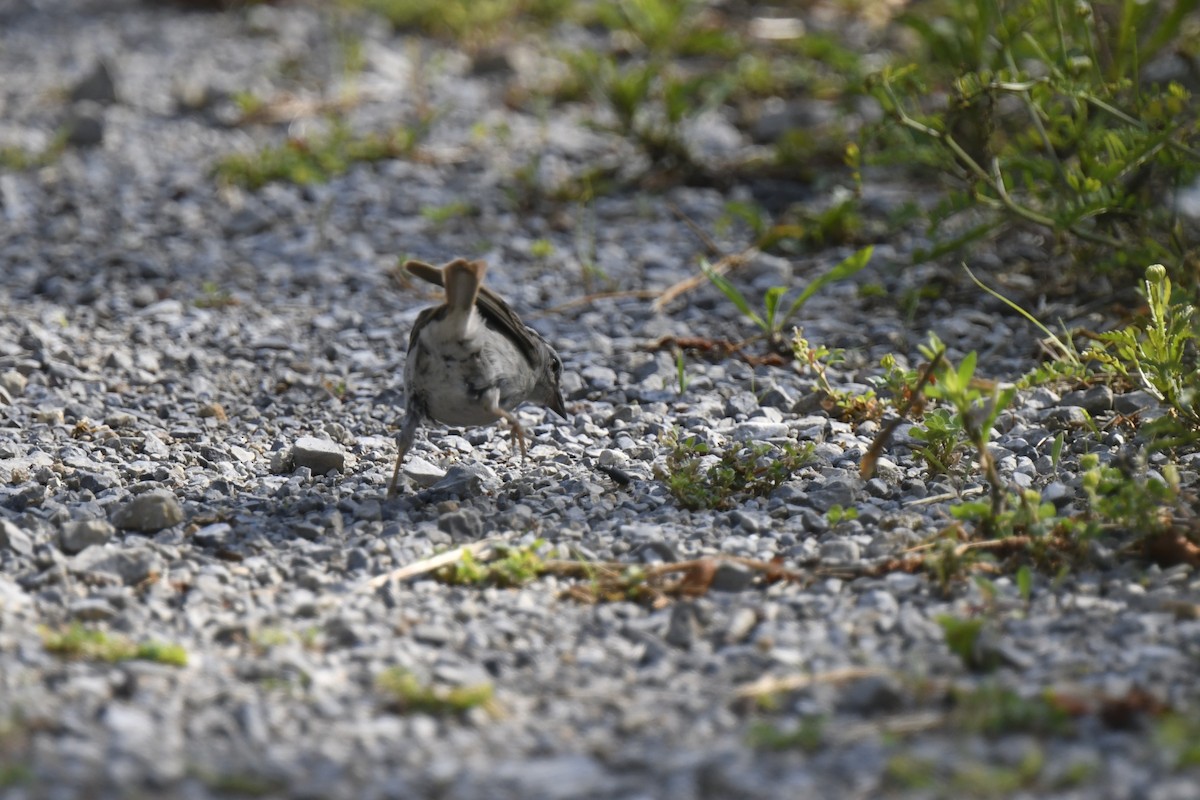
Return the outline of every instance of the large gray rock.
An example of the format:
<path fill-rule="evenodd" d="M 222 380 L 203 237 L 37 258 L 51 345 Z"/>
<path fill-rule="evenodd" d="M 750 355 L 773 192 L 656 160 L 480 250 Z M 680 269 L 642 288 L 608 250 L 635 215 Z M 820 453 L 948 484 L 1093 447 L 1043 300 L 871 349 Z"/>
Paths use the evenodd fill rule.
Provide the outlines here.
<path fill-rule="evenodd" d="M 102 547 L 91 547 L 74 556 L 68 563 L 71 571 L 89 576 L 94 580 L 117 579 L 127 585 L 140 584 L 155 575 L 160 574 L 164 566 L 162 558 L 152 551 L 142 548 L 117 549 L 114 545 Z"/>
<path fill-rule="evenodd" d="M 0 520 L 0 548 L 14 551 L 22 555 L 30 555 L 33 550 L 33 540 L 29 533 L 9 520 Z"/>
<path fill-rule="evenodd" d="M 136 496 L 117 509 L 112 516 L 112 523 L 117 529 L 137 531 L 145 533 L 154 533 L 182 522 L 184 517 L 182 507 L 174 494 L 164 490 L 157 490 Z"/>
<path fill-rule="evenodd" d="M 64 523 L 60 531 L 59 541 L 61 550 L 69 554 L 75 554 L 93 545 L 105 544 L 114 534 L 116 529 L 109 521 L 101 519 L 90 519 L 88 520 L 75 520 Z"/>
<path fill-rule="evenodd" d="M 308 436 L 297 439 L 291 451 L 295 467 L 309 467 L 315 475 L 324 474 L 332 470 L 342 471 L 345 464 L 345 454 L 341 447 L 331 440 Z"/>

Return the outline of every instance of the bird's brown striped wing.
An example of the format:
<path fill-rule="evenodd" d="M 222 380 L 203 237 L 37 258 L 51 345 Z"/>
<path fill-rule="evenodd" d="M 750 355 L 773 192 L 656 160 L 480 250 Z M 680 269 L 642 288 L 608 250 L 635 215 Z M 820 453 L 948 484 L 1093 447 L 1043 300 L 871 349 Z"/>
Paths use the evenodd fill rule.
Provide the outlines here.
<path fill-rule="evenodd" d="M 506 335 L 521 351 L 530 364 L 537 364 L 537 345 L 520 318 L 504 300 L 485 286 L 481 286 L 476 299 L 476 306 L 480 312 L 493 327 Z M 429 283 L 444 287 L 444 281 L 442 269 L 424 262 L 410 260 L 405 262 L 404 267 L 409 273 Z M 437 311 L 442 307 L 437 307 L 421 312 L 410 336 L 410 349 L 419 329 L 431 318 L 426 315 Z"/>

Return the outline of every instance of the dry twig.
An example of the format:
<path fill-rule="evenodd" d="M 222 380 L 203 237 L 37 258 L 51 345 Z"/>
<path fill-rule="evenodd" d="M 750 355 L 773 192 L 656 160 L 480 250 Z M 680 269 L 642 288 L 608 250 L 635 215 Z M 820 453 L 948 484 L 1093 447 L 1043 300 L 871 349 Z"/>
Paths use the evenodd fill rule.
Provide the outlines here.
<path fill-rule="evenodd" d="M 390 572 L 372 578 L 360 585 L 356 591 L 368 591 L 390 582 L 408 579 L 433 572 L 441 568 L 458 562 L 468 553 L 477 560 L 482 562 L 490 559 L 495 553 L 497 544 L 501 544 L 504 540 L 497 538 L 489 538 L 426 558 L 400 567 Z"/>

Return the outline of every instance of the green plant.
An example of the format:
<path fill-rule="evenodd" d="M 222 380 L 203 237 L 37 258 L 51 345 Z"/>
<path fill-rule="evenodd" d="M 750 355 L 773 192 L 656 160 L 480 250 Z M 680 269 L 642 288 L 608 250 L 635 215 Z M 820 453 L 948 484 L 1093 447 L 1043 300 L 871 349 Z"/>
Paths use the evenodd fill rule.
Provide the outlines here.
<path fill-rule="evenodd" d="M 541 260 L 549 259 L 555 252 L 555 248 L 552 242 L 544 238 L 535 240 L 530 246 L 530 254 L 533 258 Z"/>
<path fill-rule="evenodd" d="M 675 354 L 677 385 L 677 391 L 679 395 L 685 394 L 688 386 L 688 379 L 686 371 L 686 359 L 683 349 L 679 348 Z"/>
<path fill-rule="evenodd" d="M 840 505 L 833 505 L 826 513 L 826 520 L 831 526 L 835 526 L 844 521 L 854 520 L 858 518 L 858 512 L 856 508 L 852 507 L 845 508 Z"/>
<path fill-rule="evenodd" d="M 436 573 L 439 580 L 454 585 L 491 585 L 506 588 L 522 586 L 538 578 L 543 573 L 543 562 L 538 552 L 545 547 L 544 539 L 537 539 L 526 546 L 516 547 L 496 545 L 500 556 L 486 563 L 480 563 L 468 550 L 464 550 L 459 561 L 441 569 Z"/>
<path fill-rule="evenodd" d="M 1144 389 L 1170 408 L 1174 416 L 1158 427 L 1158 432 L 1167 438 L 1156 446 L 1170 446 L 1194 438 L 1195 431 L 1200 428 L 1200 371 L 1196 366 L 1195 350 L 1200 330 L 1191 304 L 1171 304 L 1172 286 L 1165 267 L 1156 263 L 1145 270 L 1144 289 L 1150 318 L 1142 325 L 1131 325 L 1100 335 L 1103 347 L 1090 349 L 1088 356 L 1097 360 L 1106 371 Z M 1171 425 L 1173 419 L 1181 424 Z"/>
<path fill-rule="evenodd" d="M 1028 750 L 1016 765 L 997 765 L 986 763 L 967 762 L 956 766 L 951 782 L 955 796 L 976 797 L 1008 797 L 1023 790 L 1035 787 L 1045 765 L 1045 757 L 1041 749 L 1035 746 Z"/>
<path fill-rule="evenodd" d="M 868 246 L 847 257 L 831 269 L 811 281 L 781 314 L 781 304 L 789 287 L 777 286 L 767 290 L 763 302 L 763 313 L 759 314 L 740 291 L 728 278 L 712 269 L 706 262 L 702 265 L 702 269 L 711 282 L 737 307 L 739 311 L 758 327 L 772 349 L 781 352 L 786 352 L 784 332 L 792 318 L 799 312 L 811 297 L 829 284 L 848 279 L 864 268 L 869 263 L 874 247 Z"/>
<path fill-rule="evenodd" d="M 28 785 L 34 781 L 35 776 L 31 768 L 25 764 L 6 764 L 0 763 L 0 788 L 7 788 Z"/>
<path fill-rule="evenodd" d="M 793 332 L 792 353 L 797 364 L 812 371 L 816 376 L 819 390 L 823 395 L 821 405 L 829 413 L 839 419 L 849 421 L 859 421 L 879 418 L 883 412 L 883 406 L 872 389 L 858 394 L 835 386 L 829 381 L 827 371 L 829 367 L 844 362 L 844 349 L 830 349 L 824 345 L 813 346 L 803 335 L 802 329 L 798 328 Z"/>
<path fill-rule="evenodd" d="M 282 628 L 274 627 L 266 627 L 250 632 L 249 641 L 259 653 L 266 653 L 273 649 L 287 644 L 295 640 L 293 634 Z"/>
<path fill-rule="evenodd" d="M 1007 493 L 998 513 L 992 501 L 982 502 L 966 501 L 950 508 L 951 515 L 960 520 L 973 521 L 991 536 L 1010 536 L 1018 534 L 1035 537 L 1044 536 L 1067 522 L 1059 517 L 1053 503 L 1042 501 L 1039 493 L 1031 488 Z"/>
<path fill-rule="evenodd" d="M 193 302 L 199 308 L 207 308 L 214 309 L 239 305 L 239 301 L 218 283 L 214 281 L 206 281 L 201 285 L 202 295 Z"/>
<path fill-rule="evenodd" d="M 680 439 L 677 433 L 671 433 L 663 441 L 670 449 L 663 467 L 656 468 L 655 473 L 681 505 L 686 509 L 731 508 L 739 498 L 765 495 L 790 478 L 792 474 L 811 460 L 814 445 L 752 443 L 732 446 L 720 453 L 713 453 L 707 445 L 693 436 Z"/>
<path fill-rule="evenodd" d="M 767 211 L 756 203 L 737 200 L 728 200 L 724 206 L 724 211 L 715 224 L 715 228 L 718 235 L 725 235 L 733 227 L 734 223 L 739 222 L 749 228 L 755 242 L 762 242 L 767 234 L 771 227 L 771 218 Z"/>
<path fill-rule="evenodd" d="M 437 225 L 441 225 L 453 219 L 470 215 L 474 210 L 474 206 L 466 201 L 454 201 L 441 206 L 426 206 L 421 208 L 420 212 L 422 217 Z"/>
<path fill-rule="evenodd" d="M 415 126 L 398 128 L 386 134 L 355 134 L 342 122 L 334 120 L 326 133 L 307 138 L 290 138 L 281 145 L 264 147 L 255 154 L 231 154 L 218 161 L 214 170 L 219 181 L 256 189 L 272 181 L 285 181 L 301 185 L 322 182 L 346 171 L 354 163 L 399 158 L 409 155 L 423 138 L 428 129 L 429 119 Z"/>
<path fill-rule="evenodd" d="M 573 10 L 574 4 L 571 0 L 341 0 L 345 5 L 363 7 L 382 15 L 396 30 L 414 30 L 432 36 L 448 38 L 472 48 L 482 46 L 506 33 L 528 26 L 545 27 L 566 16 Z"/>
<path fill-rule="evenodd" d="M 474 708 L 482 708 L 494 715 L 498 712 L 492 685 L 488 683 L 469 686 L 451 687 L 441 687 L 423 684 L 411 671 L 400 667 L 393 667 L 380 674 L 376 681 L 377 688 L 389 697 L 391 706 L 403 713 L 423 713 L 442 716 L 463 713 Z"/>
<path fill-rule="evenodd" d="M 598 23 L 621 35 L 630 49 L 622 64 L 613 55 L 585 50 L 563 54 L 574 75 L 574 83 L 587 88 L 598 102 L 607 107 L 615 119 L 615 131 L 637 143 L 655 166 L 695 168 L 694 158 L 683 136 L 683 124 L 722 104 L 736 84 L 735 71 L 727 65 L 741 46 L 737 38 L 713 21 L 696 0 L 623 0 L 599 3 L 596 10 Z M 699 55 L 720 56 L 706 61 L 699 59 L 685 66 L 682 59 Z"/>
<path fill-rule="evenodd" d="M 250 91 L 235 91 L 232 96 L 231 99 L 236 106 L 240 114 L 243 119 L 255 116 L 260 113 L 267 107 L 267 103 L 264 99 Z"/>
<path fill-rule="evenodd" d="M 937 373 L 937 380 L 926 386 L 925 394 L 932 399 L 946 402 L 956 414 L 965 437 L 975 450 L 977 460 L 990 489 L 991 502 L 988 516 L 982 521 L 985 532 L 993 532 L 1003 511 L 1006 494 L 1006 483 L 1001 479 L 988 446 L 992 428 L 999 415 L 1008 407 L 1016 393 L 1015 386 L 1002 389 L 998 385 L 988 394 L 973 385 L 977 354 L 973 352 L 967 354 L 956 369 L 944 356 L 945 348 L 937 338 L 931 335 L 930 342 L 920 348 L 923 356 L 930 360 L 941 359 L 942 367 Z"/>
<path fill-rule="evenodd" d="M 100 630 L 86 628 L 77 622 L 60 631 L 42 629 L 41 633 L 44 647 L 48 651 L 65 658 L 114 662 L 130 660 L 146 660 L 176 666 L 187 666 L 187 654 L 181 645 L 150 641 L 135 644 L 121 637 L 112 636 Z"/>
<path fill-rule="evenodd" d="M 981 617 L 962 619 L 949 615 L 939 615 L 935 620 L 943 630 L 947 646 L 969 669 L 981 671 L 992 671 L 998 664 L 997 658 L 980 647 L 980 638 L 988 620 Z"/>
<path fill-rule="evenodd" d="M 986 683 L 973 690 L 959 690 L 952 694 L 953 705 L 951 725 L 960 730 L 992 736 L 1016 733 L 1049 734 L 1062 735 L 1070 732 L 1073 726 L 1072 717 L 1059 701 L 1049 692 L 1027 696 L 997 685 Z"/>
<path fill-rule="evenodd" d="M 961 579 L 978 560 L 979 556 L 976 552 L 959 546 L 957 538 L 946 535 L 958 532 L 952 528 L 941 532 L 931 551 L 922 558 L 923 568 L 930 573 L 942 595 L 948 596 L 952 586 Z"/>
<path fill-rule="evenodd" d="M 810 208 L 798 203 L 781 215 L 778 223 L 770 227 L 756 244 L 763 250 L 778 250 L 786 253 L 819 250 L 837 245 L 849 245 L 862 240 L 862 234 L 865 223 L 861 213 L 859 199 L 844 191 L 842 197 L 835 197 L 834 201 L 823 207 Z M 781 149 L 788 139 L 783 139 L 776 147 Z"/>
<path fill-rule="evenodd" d="M 898 405 L 907 402 L 912 398 L 913 390 L 920 378 L 920 371 L 901 367 L 895 355 L 889 353 L 881 357 L 880 364 L 883 374 L 871 377 L 871 382 L 885 391 L 893 403 Z"/>
<path fill-rule="evenodd" d="M 1175 713 L 1164 716 L 1154 727 L 1154 737 L 1157 747 L 1168 759 L 1176 770 L 1193 769 L 1200 766 L 1200 720 L 1193 715 Z"/>
<path fill-rule="evenodd" d="M 55 162 L 66 149 L 71 131 L 69 126 L 64 126 L 58 130 L 50 141 L 40 152 L 34 152 L 21 147 L 8 145 L 0 146 L 0 169 L 14 171 L 19 171 L 46 166 Z"/>
<path fill-rule="evenodd" d="M 794 328 L 792 342 L 792 352 L 798 363 L 812 370 L 822 391 L 832 395 L 836 390 L 829 381 L 827 371 L 829 367 L 845 363 L 845 350 L 840 348 L 831 349 L 824 345 L 813 345 L 803 334 L 803 328 Z"/>
<path fill-rule="evenodd" d="M 223 795 L 230 794 L 241 797 L 267 797 L 278 796 L 287 790 L 283 779 L 246 772 L 223 772 L 217 773 L 198 771 L 194 775 L 210 789 Z"/>
<path fill-rule="evenodd" d="M 1166 532 L 1172 526 L 1172 512 L 1180 498 L 1180 477 L 1174 465 L 1165 465 L 1161 472 L 1163 480 L 1152 479 L 1134 464 L 1101 465 L 1096 454 L 1087 454 L 1080 458 L 1081 483 L 1088 503 L 1090 533 L 1113 529 L 1130 532 L 1142 538 Z"/>
<path fill-rule="evenodd" d="M 908 754 L 899 754 L 890 758 L 885 766 L 883 778 L 885 785 L 892 786 L 905 790 L 919 790 L 933 788 L 936 784 L 938 779 L 937 768 L 935 764 L 927 759 L 915 757 Z"/>
<path fill-rule="evenodd" d="M 947 408 L 937 408 L 926 414 L 921 425 L 914 425 L 909 432 L 910 437 L 926 443 L 915 450 L 924 462 L 930 475 L 944 474 L 949 473 L 961 457 L 961 447 L 965 435 L 960 416 Z"/>
<path fill-rule="evenodd" d="M 1003 303 L 1023 317 L 1039 330 L 1045 337 L 1043 341 L 1049 344 L 1055 358 L 1082 373 L 1083 366 L 1081 358 L 1070 339 L 1064 340 L 1057 336 L 1038 319 L 1019 304 L 983 283 L 964 263 L 963 269 L 974 283 L 982 290 Z"/>
<path fill-rule="evenodd" d="M 932 228 L 946 233 L 925 256 L 934 257 L 1019 225 L 1040 228 L 1072 246 L 1082 263 L 1125 266 L 1157 259 L 1181 267 L 1196 256 L 1196 241 L 1190 241 L 1165 199 L 1200 175 L 1200 152 L 1192 145 L 1200 129 L 1200 118 L 1187 90 L 1175 82 L 1160 86 L 1143 81 L 1142 67 L 1172 46 L 1187 47 L 1189 25 L 1181 24 L 1197 9 L 1195 0 L 1155 4 L 1121 0 L 1069 3 L 1064 0 L 933 0 L 900 17 L 925 46 L 916 64 L 886 68 L 873 77 L 871 87 L 893 123 L 882 132 L 878 161 L 912 164 L 950 178 L 943 201 L 932 216 Z M 944 95 L 946 104 L 932 107 L 924 99 Z"/>
<path fill-rule="evenodd" d="M 1027 606 L 1031 603 L 1033 586 L 1032 582 L 1033 580 L 1031 571 L 1027 565 L 1023 565 L 1017 569 L 1015 580 L 1018 591 L 1023 603 Z"/>
<path fill-rule="evenodd" d="M 752 726 L 749 732 L 749 739 L 752 746 L 772 750 L 799 750 L 810 753 L 819 750 L 825 742 L 826 720 L 822 717 L 804 717 L 792 730 L 785 730 L 774 724 L 761 722 Z"/>

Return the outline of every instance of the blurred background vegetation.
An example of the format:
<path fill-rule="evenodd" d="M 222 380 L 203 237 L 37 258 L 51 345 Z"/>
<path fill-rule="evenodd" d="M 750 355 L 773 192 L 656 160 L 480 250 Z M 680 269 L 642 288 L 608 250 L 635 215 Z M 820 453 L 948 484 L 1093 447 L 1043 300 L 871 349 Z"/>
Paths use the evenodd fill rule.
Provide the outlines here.
<path fill-rule="evenodd" d="M 631 187 L 659 189 L 680 183 L 748 188 L 753 201 L 729 203 L 730 220 L 751 228 L 761 248 L 791 255 L 835 245 L 862 245 L 905 233 L 919 238 L 911 258 L 955 263 L 974 253 L 993 252 L 1009 270 L 1069 293 L 1131 284 L 1148 264 L 1160 262 L 1189 294 L 1196 288 L 1200 177 L 1200 123 L 1193 95 L 1200 84 L 1200 17 L 1197 0 L 916 0 L 804 0 L 763 4 L 728 0 L 339 0 L 324 7 L 339 19 L 346 72 L 361 68 L 363 56 L 347 19 L 376 14 L 399 34 L 421 36 L 469 55 L 475 72 L 507 81 L 503 99 L 514 110 L 544 115 L 559 107 L 585 105 L 594 129 L 625 138 L 637 151 L 636 171 L 609 163 L 588 165 L 550 190 L 536 184 L 534 162 L 513 175 L 513 200 L 523 204 L 573 200 Z M 254 186 L 273 179 L 320 180 L 355 160 L 400 157 L 414 152 L 439 112 L 430 107 L 412 125 L 390 134 L 356 138 L 340 125 L 323 141 L 224 162 L 219 171 L 224 179 Z M 529 52 L 541 61 L 536 82 L 518 78 L 512 62 Z M 262 118 L 262 98 L 241 97 L 247 119 Z M 741 137 L 739 146 L 721 146 L 720 134 L 732 129 Z"/>

